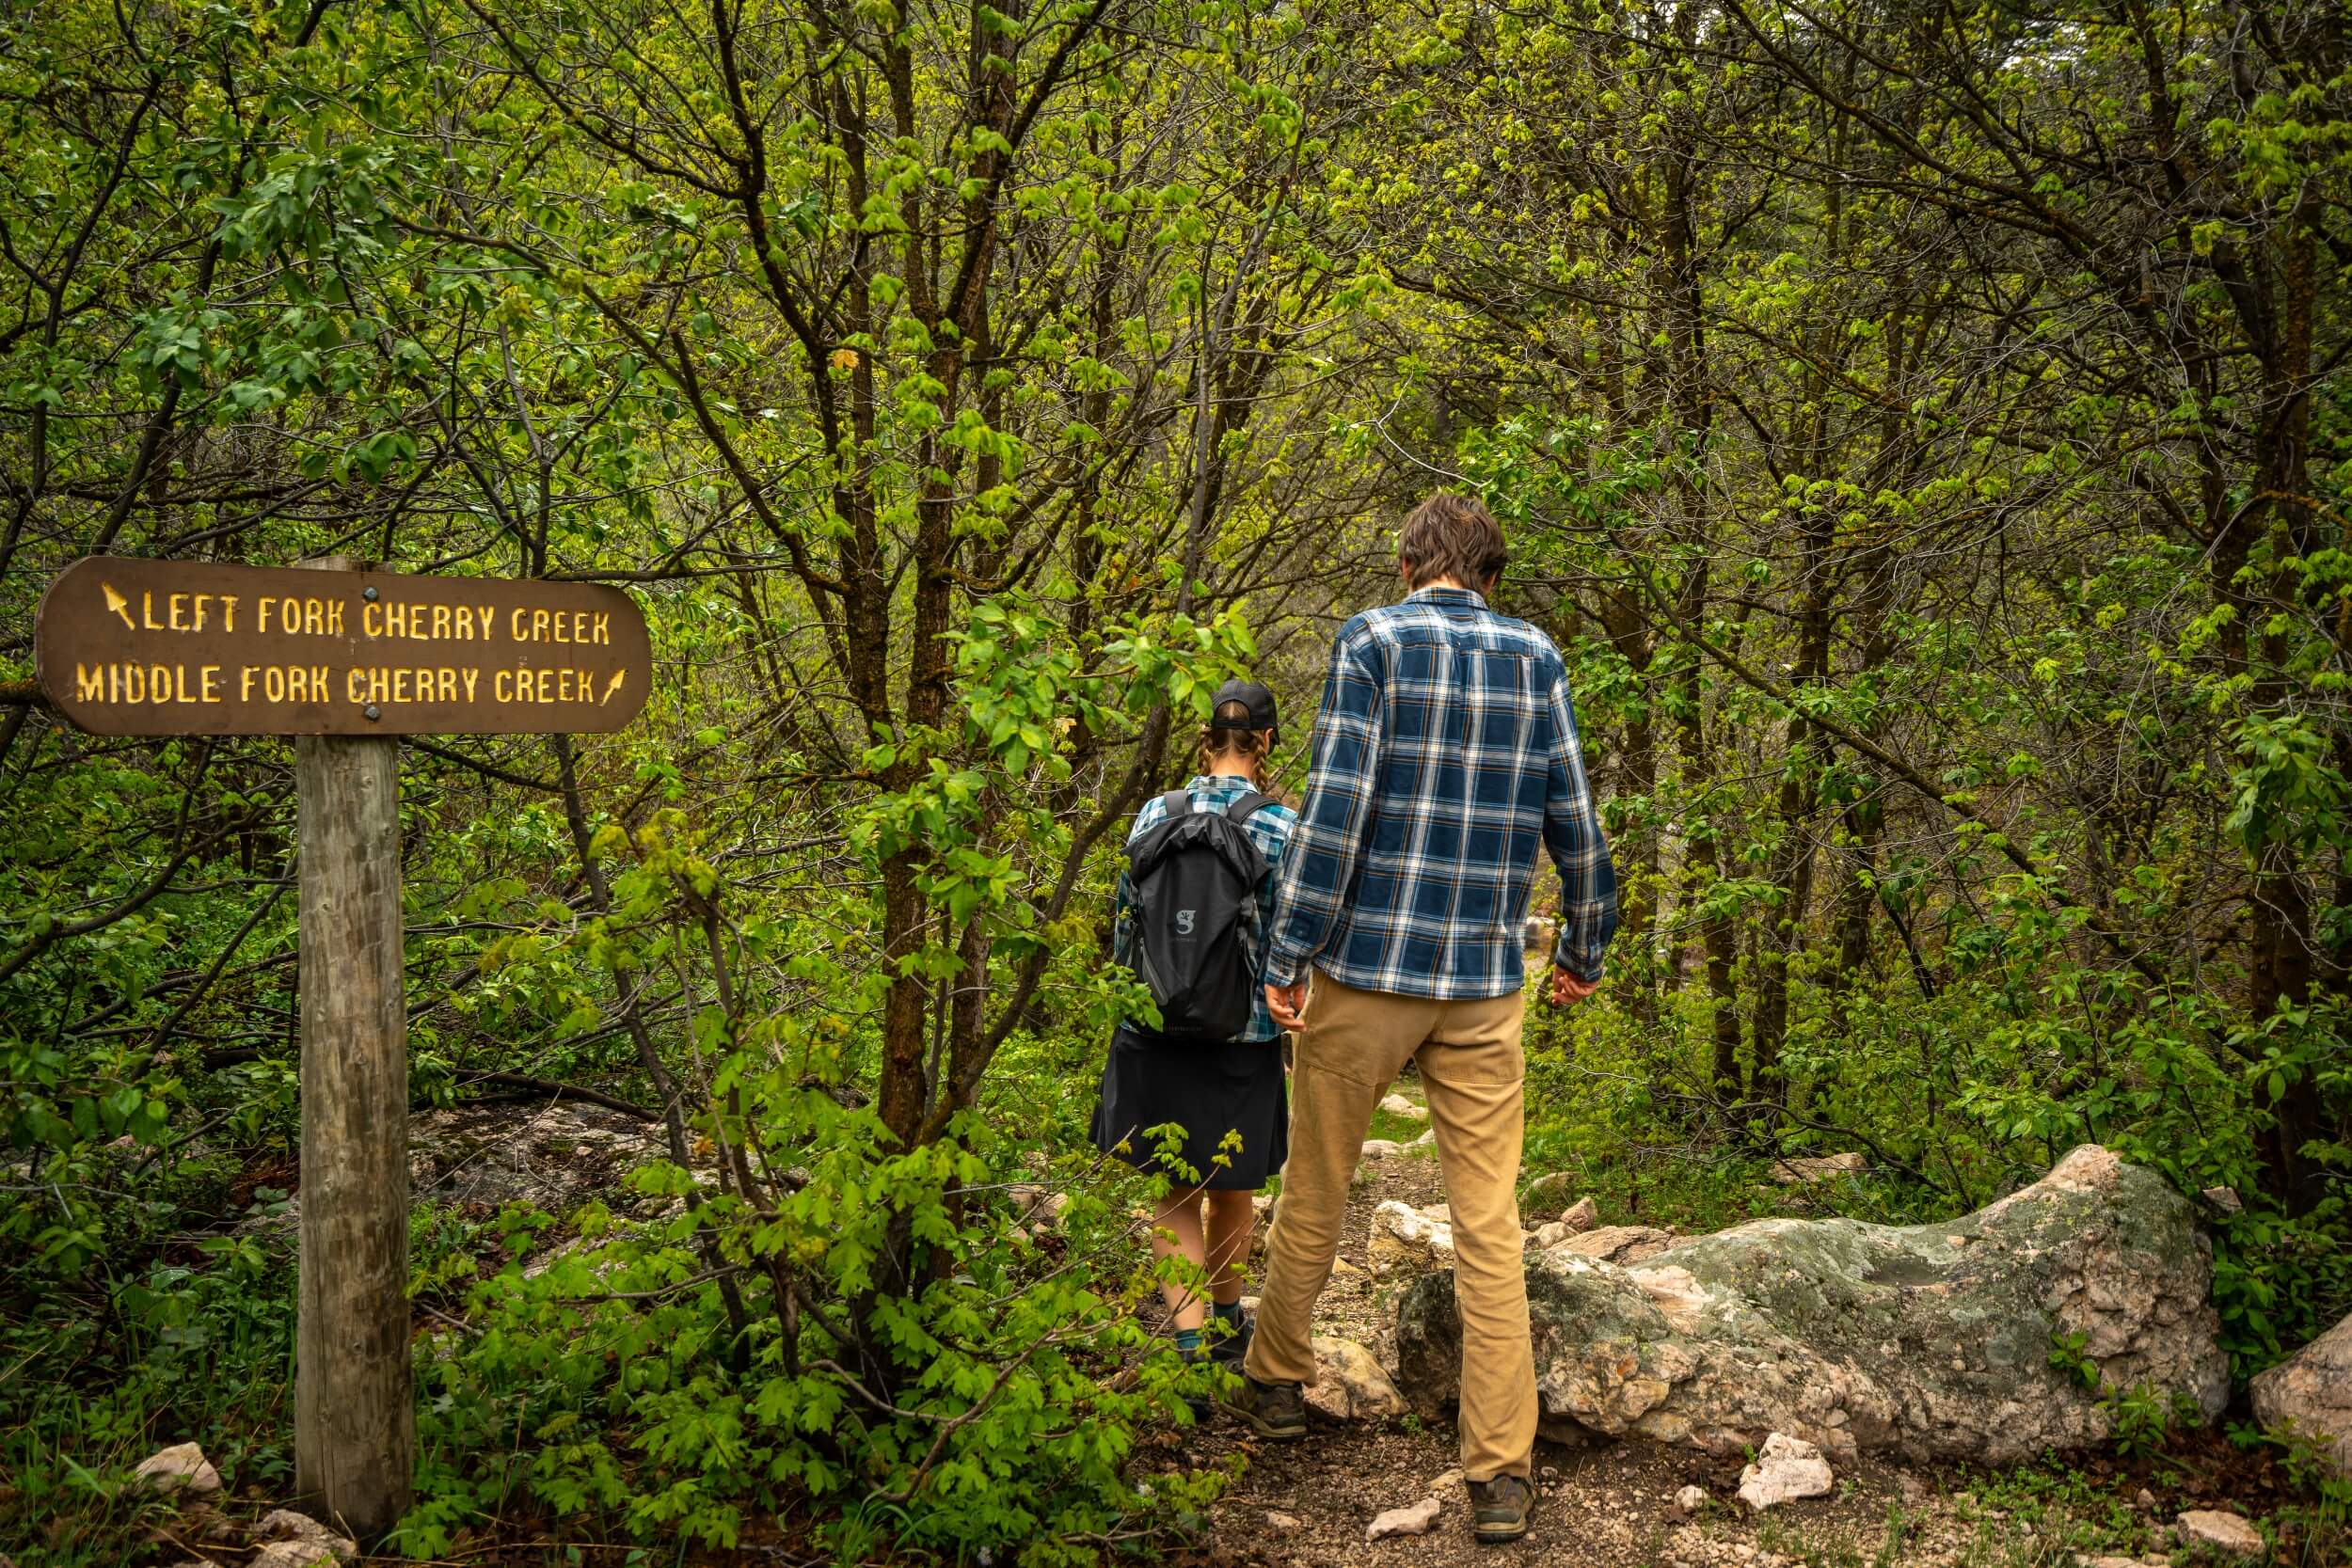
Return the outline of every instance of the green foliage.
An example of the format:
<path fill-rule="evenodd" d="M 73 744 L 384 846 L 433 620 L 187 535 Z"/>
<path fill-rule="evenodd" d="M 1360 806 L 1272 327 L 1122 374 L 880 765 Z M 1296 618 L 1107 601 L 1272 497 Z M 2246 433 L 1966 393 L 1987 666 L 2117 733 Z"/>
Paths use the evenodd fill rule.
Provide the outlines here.
<path fill-rule="evenodd" d="M 1389 517 L 1442 474 L 1486 497 L 1511 534 L 1502 608 L 1540 621 L 1566 652 L 1628 914 L 1601 998 L 1532 1030 L 1530 1168 L 1570 1170 L 1612 1215 L 1710 1227 L 1800 1205 L 1900 1222 L 1977 1207 L 2094 1139 L 2201 1196 L 2226 1343 L 2243 1375 L 2352 1309 L 2352 399 L 2344 287 L 2352 90 L 2328 25 L 2289 8 L 2249 47 L 2239 8 L 1912 12 L 1599 6 L 721 4 L 686 20 L 653 1 L 145 6 L 60 0 L 0 18 L 0 681 L 28 680 L 34 608 L 58 568 L 87 551 L 275 564 L 344 552 L 399 570 L 619 581 L 645 607 L 657 657 L 645 716 L 619 736 L 431 736 L 402 753 L 411 1101 L 421 1110 L 575 1085 L 648 1110 L 674 1158 L 566 1215 L 419 1211 L 411 1291 L 430 1319 L 421 1551 L 519 1507 L 635 1537 L 723 1544 L 772 1511 L 848 1558 L 994 1543 L 1047 1561 L 1166 1539 L 1220 1478 L 1151 1474 L 1140 1442 L 1192 1386 L 1145 1331 L 1153 1276 L 1113 1196 L 1073 1169 L 1104 1035 L 1150 1000 L 1105 958 L 1102 913 L 1127 814 L 1184 773 L 1188 732 L 1219 679 L 1248 669 L 1281 692 L 1294 783 L 1329 623 L 1392 591 Z M 197 1435 L 237 1481 L 281 1478 L 290 1281 L 276 1206 L 294 1188 L 299 957 L 292 748 L 280 738 L 103 739 L 14 702 L 0 710 L 0 1412 L 18 1496 L 82 1522 L 97 1562 L 138 1528 L 116 1472 L 142 1441 Z M 1016 1235 L 1002 1186 L 1053 1176 L 1079 1194 L 1063 1231 Z M 1792 1191 L 1775 1159 L 1856 1149 L 1866 1171 Z M 2126 1442 L 2156 1444 L 2170 1412 L 2113 1393 Z"/>

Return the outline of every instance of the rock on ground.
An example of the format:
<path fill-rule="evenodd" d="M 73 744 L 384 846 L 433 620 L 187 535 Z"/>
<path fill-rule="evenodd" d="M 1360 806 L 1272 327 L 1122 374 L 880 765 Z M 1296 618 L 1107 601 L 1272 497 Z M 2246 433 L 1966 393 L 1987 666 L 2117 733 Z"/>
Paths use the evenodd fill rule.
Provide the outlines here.
<path fill-rule="evenodd" d="M 2340 1472 L 2352 1476 L 2352 1314 L 2286 1360 L 2256 1376 L 2250 1384 L 2251 1404 L 2257 1418 L 2267 1428 L 2289 1427 L 2328 1452 Z"/>
<path fill-rule="evenodd" d="M 669 1153 L 661 1127 L 605 1107 L 576 1101 L 554 1101 L 529 1105 L 460 1106 L 412 1116 L 408 1131 L 408 1159 L 413 1195 L 419 1200 L 495 1209 L 510 1202 L 522 1202 L 561 1216 L 594 1197 L 608 1196 L 626 1172 Z"/>
<path fill-rule="evenodd" d="M 1408 1507 L 1385 1511 L 1376 1515 L 1367 1528 L 1367 1541 L 1375 1542 L 1395 1535 L 1420 1535 L 1425 1533 L 1441 1512 L 1442 1504 L 1438 1498 L 1431 1497 Z"/>
<path fill-rule="evenodd" d="M 289 1540 L 267 1544 L 246 1561 L 246 1568 L 325 1568 L 328 1565 L 356 1560 L 356 1556 L 348 1559 L 340 1556 L 330 1547 L 318 1542 L 304 1540 Z"/>
<path fill-rule="evenodd" d="M 1385 1279 L 1408 1278 L 1438 1269 L 1451 1270 L 1454 1255 L 1450 1223 L 1433 1218 L 1396 1199 L 1383 1201 L 1374 1211 L 1369 1228 L 1367 1260 L 1373 1276 Z"/>
<path fill-rule="evenodd" d="M 192 1442 L 168 1447 L 150 1456 L 135 1467 L 135 1477 L 157 1491 L 201 1496 L 220 1492 L 223 1483 L 217 1471 L 205 1457 L 199 1446 Z"/>
<path fill-rule="evenodd" d="M 1754 1512 L 1759 1513 L 1784 1502 L 1829 1494 L 1836 1478 L 1819 1448 L 1809 1442 L 1776 1432 L 1769 1433 L 1758 1459 L 1743 1468 L 1737 1497 Z"/>
<path fill-rule="evenodd" d="M 1984 1209 L 1944 1224 L 1887 1227 L 1849 1220 L 1767 1219 L 1685 1242 L 1630 1269 L 1558 1248 L 1526 1257 L 1541 1414 L 1546 1431 L 1563 1437 L 1633 1435 L 1728 1456 L 1777 1432 L 1806 1440 L 1841 1464 L 1861 1453 L 1891 1449 L 1915 1462 L 1950 1459 L 2002 1465 L 2099 1443 L 2108 1435 L 2108 1416 L 2078 1380 L 2048 1364 L 2054 1335 L 2081 1334 L 2086 1356 L 2108 1385 L 2187 1397 L 2210 1419 L 2226 1404 L 2230 1379 L 2210 1299 L 2210 1248 L 2187 1202 L 2154 1173 L 2090 1145 L 2069 1153 L 2044 1179 Z M 1438 1416 L 1457 1397 L 1460 1333 L 1450 1270 L 1419 1279 L 1398 1300 L 1399 1388 L 1424 1416 Z"/>
<path fill-rule="evenodd" d="M 1388 1139 L 1369 1139 L 1362 1144 L 1359 1158 L 1367 1160 L 1371 1159 L 1393 1157 L 1401 1153 L 1406 1146 Z"/>
<path fill-rule="evenodd" d="M 1030 1183 L 1015 1183 L 1007 1188 L 1006 1196 L 1012 1210 L 1012 1217 L 1014 1225 L 1036 1230 L 1057 1229 L 1072 1202 L 1069 1194 Z"/>
<path fill-rule="evenodd" d="M 1671 1231 L 1645 1226 L 1609 1226 L 1580 1232 L 1566 1232 L 1551 1248 L 1598 1259 L 1628 1265 L 1642 1262 L 1668 1249 L 1677 1240 Z"/>
<path fill-rule="evenodd" d="M 1419 1121 L 1429 1120 L 1430 1113 L 1426 1108 L 1403 1094 L 1391 1092 L 1379 1101 L 1378 1109 L 1390 1115 Z"/>
<path fill-rule="evenodd" d="M 1597 1206 L 1594 1198 L 1588 1195 L 1581 1197 L 1560 1212 L 1559 1221 L 1569 1231 L 1581 1232 L 1593 1229 L 1598 1223 Z"/>
<path fill-rule="evenodd" d="M 266 1513 L 253 1528 L 254 1537 L 262 1542 L 303 1543 L 317 1546 L 343 1560 L 357 1560 L 359 1555 L 357 1544 L 311 1517 L 293 1510 L 280 1508 Z"/>
<path fill-rule="evenodd" d="M 2185 1544 L 2206 1547 L 2230 1556 L 2250 1558 L 2260 1557 L 2268 1550 L 2263 1537 L 2247 1519 L 2233 1513 L 2201 1510 L 2182 1513 L 2175 1523 L 2176 1533 Z"/>
<path fill-rule="evenodd" d="M 1310 1341 L 1316 1362 L 1316 1378 L 1303 1395 L 1309 1406 L 1339 1421 L 1385 1419 L 1406 1413 L 1406 1406 L 1387 1371 L 1365 1347 L 1352 1340 L 1316 1336 Z"/>
<path fill-rule="evenodd" d="M 1858 1152 L 1850 1152 L 1816 1157 L 1794 1157 L 1776 1161 L 1772 1168 L 1773 1180 L 1784 1184 L 1800 1184 L 1832 1179 L 1843 1175 L 1859 1174 L 1867 1168 L 1864 1156 Z"/>
<path fill-rule="evenodd" d="M 1537 1177 L 1524 1189 L 1521 1199 L 1521 1214 L 1549 1215 L 1558 1213 L 1567 1202 L 1571 1179 L 1565 1172 L 1556 1172 Z"/>

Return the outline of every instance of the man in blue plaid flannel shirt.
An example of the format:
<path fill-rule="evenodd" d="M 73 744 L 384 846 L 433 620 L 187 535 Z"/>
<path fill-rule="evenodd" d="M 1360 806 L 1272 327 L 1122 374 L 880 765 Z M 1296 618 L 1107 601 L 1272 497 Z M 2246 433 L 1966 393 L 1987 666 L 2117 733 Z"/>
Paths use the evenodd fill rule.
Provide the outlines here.
<path fill-rule="evenodd" d="M 1539 848 L 1557 865 L 1564 884 L 1550 994 L 1563 1006 L 1595 990 L 1616 920 L 1615 879 L 1582 765 L 1563 658 L 1544 632 L 1489 610 L 1485 599 L 1505 562 L 1502 531 L 1481 504 L 1440 492 L 1408 516 L 1398 542 L 1408 598 L 1355 617 L 1340 631 L 1317 720 L 1305 800 L 1279 877 L 1264 977 L 1270 1016 L 1296 1032 L 1290 1146 L 1256 1329 L 1233 1407 L 1265 1437 L 1296 1437 L 1305 1432 L 1299 1386 L 1315 1376 L 1309 1323 L 1337 1250 L 1350 1180 L 1375 1106 L 1406 1061 L 1418 1058 L 1449 1198 L 1463 1340 L 1460 1449 L 1479 1541 L 1510 1541 L 1526 1532 L 1537 1409 L 1516 1191 L 1523 1136 L 1523 934 Z"/>

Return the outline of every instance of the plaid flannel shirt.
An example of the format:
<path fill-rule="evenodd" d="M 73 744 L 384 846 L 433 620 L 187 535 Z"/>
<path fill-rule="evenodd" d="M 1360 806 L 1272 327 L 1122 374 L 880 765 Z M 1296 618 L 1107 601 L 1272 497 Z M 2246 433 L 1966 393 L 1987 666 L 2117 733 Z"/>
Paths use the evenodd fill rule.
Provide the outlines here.
<path fill-rule="evenodd" d="M 1564 663 L 1551 640 L 1526 623 L 1494 614 L 1475 592 L 1437 587 L 1355 617 L 1339 633 L 1317 721 L 1306 800 L 1279 885 L 1266 980 L 1292 985 L 1311 963 L 1350 987 L 1440 1000 L 1503 996 L 1523 986 L 1523 927 L 1539 845 L 1549 850 L 1564 879 L 1556 962 L 1584 980 L 1597 980 L 1617 917 L 1615 878 L 1582 765 Z"/>
<path fill-rule="evenodd" d="M 1252 956 L 1263 960 L 1265 931 L 1270 930 L 1277 876 L 1296 821 L 1296 813 L 1278 802 L 1260 808 L 1244 823 L 1244 830 L 1264 857 L 1269 870 L 1257 888 L 1257 947 Z M 1254 786 L 1242 777 L 1195 775 L 1185 786 L 1196 811 L 1221 812 Z M 1118 879 L 1114 906 L 1113 958 L 1132 970 L 1134 895 L 1128 871 L 1122 866 Z M 1263 987 L 1253 988 L 1249 1021 L 1239 1039 L 1248 1042 L 1271 1042 L 1282 1033 L 1267 1009 Z M 1130 843 L 1166 817 L 1164 798 L 1155 795 L 1139 809 L 1127 835 Z"/>

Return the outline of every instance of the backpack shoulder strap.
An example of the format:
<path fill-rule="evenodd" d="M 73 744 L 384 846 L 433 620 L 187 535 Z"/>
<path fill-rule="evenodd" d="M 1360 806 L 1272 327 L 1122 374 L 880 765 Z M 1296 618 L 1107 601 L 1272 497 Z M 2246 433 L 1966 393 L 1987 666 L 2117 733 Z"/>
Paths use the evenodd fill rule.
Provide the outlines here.
<path fill-rule="evenodd" d="M 1188 814 L 1193 808 L 1188 791 L 1182 788 L 1166 791 L 1161 798 L 1166 818 L 1179 817 Z"/>
<path fill-rule="evenodd" d="M 1237 797 L 1226 809 L 1224 814 L 1228 820 L 1238 826 L 1243 824 L 1259 810 L 1278 803 L 1272 797 L 1253 790 Z"/>

